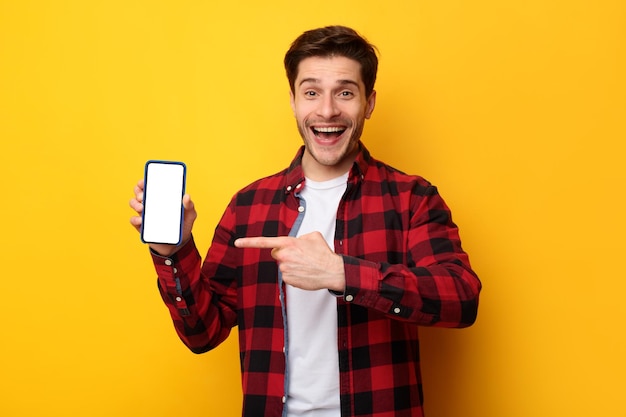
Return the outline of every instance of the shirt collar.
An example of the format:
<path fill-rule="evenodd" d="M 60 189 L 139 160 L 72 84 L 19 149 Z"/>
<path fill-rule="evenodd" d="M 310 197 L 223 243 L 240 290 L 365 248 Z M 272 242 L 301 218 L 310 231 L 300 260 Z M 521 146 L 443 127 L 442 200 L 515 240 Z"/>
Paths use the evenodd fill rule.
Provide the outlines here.
<path fill-rule="evenodd" d="M 304 180 L 304 174 L 302 168 L 302 158 L 306 147 L 303 144 L 299 149 L 286 172 L 285 179 L 285 193 L 288 193 L 301 187 L 301 185 Z M 371 161 L 370 153 L 360 140 L 359 143 L 359 150 L 349 174 L 348 182 L 357 182 L 363 179 Z"/>

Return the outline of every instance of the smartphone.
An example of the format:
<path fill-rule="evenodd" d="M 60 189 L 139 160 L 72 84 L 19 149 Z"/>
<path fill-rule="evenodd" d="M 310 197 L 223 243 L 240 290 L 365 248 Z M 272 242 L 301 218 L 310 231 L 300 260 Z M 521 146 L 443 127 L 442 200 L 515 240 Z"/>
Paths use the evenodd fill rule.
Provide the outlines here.
<path fill-rule="evenodd" d="M 145 163 L 143 208 L 141 234 L 141 240 L 145 243 L 155 243 L 177 245 L 181 243 L 184 211 L 182 203 L 182 198 L 185 192 L 186 176 L 186 166 L 183 162 L 155 160 L 150 160 Z"/>

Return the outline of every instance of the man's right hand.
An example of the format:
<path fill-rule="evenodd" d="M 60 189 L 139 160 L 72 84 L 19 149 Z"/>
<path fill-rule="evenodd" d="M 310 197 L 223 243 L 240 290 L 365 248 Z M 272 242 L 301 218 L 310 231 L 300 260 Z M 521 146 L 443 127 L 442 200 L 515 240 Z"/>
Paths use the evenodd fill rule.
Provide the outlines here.
<path fill-rule="evenodd" d="M 176 252 L 179 248 L 191 238 L 192 227 L 197 215 L 194 205 L 189 195 L 185 194 L 182 200 L 184 211 L 184 219 L 181 245 L 155 244 L 149 244 L 150 248 L 162 256 L 170 256 Z M 142 178 L 134 188 L 135 197 L 130 200 L 129 204 L 132 209 L 136 211 L 137 215 L 130 218 L 130 224 L 139 232 L 141 228 L 143 207 L 144 181 Z"/>

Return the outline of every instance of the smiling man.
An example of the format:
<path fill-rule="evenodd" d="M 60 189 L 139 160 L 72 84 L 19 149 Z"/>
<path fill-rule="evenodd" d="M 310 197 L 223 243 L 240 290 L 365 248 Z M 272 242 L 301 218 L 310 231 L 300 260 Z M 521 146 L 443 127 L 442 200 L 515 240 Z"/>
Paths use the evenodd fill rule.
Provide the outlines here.
<path fill-rule="evenodd" d="M 184 196 L 185 216 L 182 246 L 150 244 L 161 295 L 171 314 L 177 334 L 193 352 L 200 353 L 213 349 L 227 338 L 233 326 L 238 325 L 243 395 L 243 416 L 274 417 L 284 416 L 335 417 L 366 416 L 391 417 L 423 415 L 418 336 L 418 326 L 466 327 L 475 322 L 481 283 L 471 268 L 449 210 L 434 186 L 419 176 L 405 174 L 373 158 L 360 140 L 366 119 L 372 115 L 376 100 L 375 84 L 378 62 L 374 47 L 352 29 L 338 25 L 307 31 L 295 40 L 284 59 L 291 92 L 291 105 L 304 143 L 287 169 L 259 180 L 235 194 L 218 225 L 203 263 L 191 235 L 196 212 L 189 196 Z M 137 213 L 130 222 L 140 229 L 144 183 L 139 181 L 130 205 Z"/>
<path fill-rule="evenodd" d="M 291 93 L 291 106 L 297 121 L 299 132 L 305 143 L 305 151 L 302 161 L 304 171 L 308 178 L 322 180 L 334 178 L 348 171 L 358 153 L 359 141 L 364 125 L 364 121 L 370 117 L 374 109 L 376 92 L 372 90 L 367 93 L 360 72 L 361 63 L 343 56 L 313 56 L 302 60 L 299 64 L 297 75 Z"/>

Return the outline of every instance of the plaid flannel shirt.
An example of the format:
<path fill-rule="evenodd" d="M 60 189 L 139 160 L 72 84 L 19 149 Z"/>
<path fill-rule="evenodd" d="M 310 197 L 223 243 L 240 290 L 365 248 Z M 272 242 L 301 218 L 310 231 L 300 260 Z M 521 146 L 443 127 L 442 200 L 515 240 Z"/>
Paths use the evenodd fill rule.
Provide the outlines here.
<path fill-rule="evenodd" d="M 471 268 L 449 210 L 434 186 L 420 177 L 407 175 L 372 158 L 361 143 L 361 150 L 350 172 L 346 191 L 338 207 L 334 252 L 343 255 L 347 289 L 337 297 L 341 417 L 360 416 L 393 417 L 424 415 L 417 326 L 467 327 L 475 321 L 481 283 Z M 203 263 L 192 239 L 169 259 L 153 254 L 161 295 L 170 312 L 178 336 L 195 353 L 207 352 L 226 339 L 234 325 L 238 326 L 243 395 L 243 417 L 280 417 L 285 403 L 285 337 L 283 293 L 276 263 L 267 249 L 241 249 L 234 246 L 234 240 L 239 237 L 289 235 L 299 215 L 299 190 L 306 186 L 301 165 L 302 147 L 290 166 L 282 172 L 256 181 L 234 196 L 215 230 L 212 244 Z"/>

